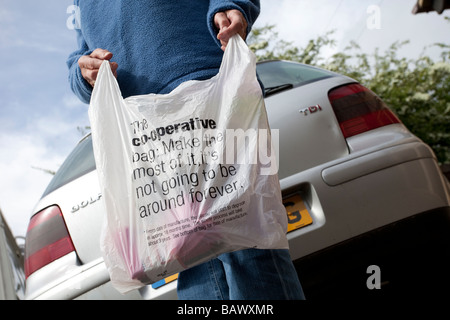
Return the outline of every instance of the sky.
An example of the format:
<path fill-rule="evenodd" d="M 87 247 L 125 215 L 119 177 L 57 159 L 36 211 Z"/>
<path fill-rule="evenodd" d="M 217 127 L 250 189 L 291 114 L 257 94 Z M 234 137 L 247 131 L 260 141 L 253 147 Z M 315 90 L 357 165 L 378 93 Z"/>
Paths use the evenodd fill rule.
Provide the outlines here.
<path fill-rule="evenodd" d="M 89 126 L 88 106 L 80 102 L 71 91 L 68 84 L 66 61 L 68 55 L 76 49 L 75 31 L 73 31 L 71 0 L 0 0 L 0 125 L 0 207 L 15 236 L 25 236 L 29 219 L 37 202 L 53 176 L 38 168 L 56 171 L 82 136 L 77 127 Z M 416 0 L 261 0 L 261 13 L 254 27 L 275 25 L 280 39 L 293 42 L 296 46 L 305 47 L 308 41 L 330 30 L 335 30 L 333 37 L 337 43 L 337 47 L 326 49 L 325 56 L 343 50 L 350 40 L 356 40 L 364 52 L 372 53 L 376 47 L 383 51 L 397 40 L 411 40 L 401 53 L 405 56 L 415 59 L 423 52 L 423 48 L 437 42 L 450 44 L 450 23 L 443 18 L 450 15 L 450 9 L 440 15 L 433 13 L 414 15 L 411 12 Z M 429 48 L 427 54 L 438 56 L 438 51 Z"/>

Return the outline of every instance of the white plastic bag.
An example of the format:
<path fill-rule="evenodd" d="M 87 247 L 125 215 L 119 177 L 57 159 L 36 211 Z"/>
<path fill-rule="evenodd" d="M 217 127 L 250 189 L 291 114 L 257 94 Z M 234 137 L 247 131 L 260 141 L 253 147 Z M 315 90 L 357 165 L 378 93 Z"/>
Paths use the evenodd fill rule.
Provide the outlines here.
<path fill-rule="evenodd" d="M 261 89 L 257 81 L 255 57 L 241 38 L 235 35 L 228 43 L 218 75 L 208 80 L 185 82 L 169 94 L 161 95 L 152 94 L 123 98 L 107 61 L 102 64 L 92 96 L 89 111 L 96 165 L 106 210 L 101 240 L 103 254 L 113 285 L 122 293 L 159 280 L 227 252 L 249 248 L 274 249 L 289 248 L 286 237 L 287 217 L 282 203 L 275 158 Z"/>

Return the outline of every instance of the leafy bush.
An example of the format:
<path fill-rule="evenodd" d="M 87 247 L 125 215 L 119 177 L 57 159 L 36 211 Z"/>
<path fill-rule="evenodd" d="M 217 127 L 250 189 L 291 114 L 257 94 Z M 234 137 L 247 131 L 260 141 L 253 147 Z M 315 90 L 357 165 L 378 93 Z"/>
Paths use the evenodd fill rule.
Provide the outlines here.
<path fill-rule="evenodd" d="M 371 89 L 385 101 L 412 132 L 433 148 L 440 164 L 450 163 L 450 45 L 444 44 L 435 44 L 441 51 L 440 61 L 435 61 L 425 54 L 427 47 L 417 59 L 409 59 L 399 56 L 399 50 L 410 41 L 395 42 L 384 53 L 380 53 L 378 49 L 372 54 L 364 53 L 356 42 L 352 42 L 341 52 L 337 53 L 326 59 L 320 54 L 326 46 L 335 46 L 336 42 L 332 38 L 333 32 L 329 32 L 309 42 L 305 48 L 297 48 L 290 42 L 280 40 L 274 26 L 253 29 L 249 39 L 249 45 L 260 60 L 279 59 L 295 61 L 321 67 L 351 77 Z"/>

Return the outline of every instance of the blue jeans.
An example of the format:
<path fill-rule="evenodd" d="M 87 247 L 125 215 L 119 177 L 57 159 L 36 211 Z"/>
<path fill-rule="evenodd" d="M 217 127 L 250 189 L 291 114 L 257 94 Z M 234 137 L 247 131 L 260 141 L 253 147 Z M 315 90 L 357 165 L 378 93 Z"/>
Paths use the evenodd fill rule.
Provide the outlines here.
<path fill-rule="evenodd" d="M 178 298 L 182 300 L 286 300 L 304 299 L 304 294 L 288 250 L 272 250 L 249 249 L 223 254 L 210 261 L 181 272 L 178 278 Z"/>

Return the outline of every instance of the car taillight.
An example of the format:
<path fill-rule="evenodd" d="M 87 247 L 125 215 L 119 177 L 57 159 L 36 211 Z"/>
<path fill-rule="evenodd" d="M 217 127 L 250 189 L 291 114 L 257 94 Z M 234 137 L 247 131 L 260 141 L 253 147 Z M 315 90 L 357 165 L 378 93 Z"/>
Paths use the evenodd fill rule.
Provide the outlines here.
<path fill-rule="evenodd" d="M 75 250 L 71 239 L 68 233 L 60 208 L 57 206 L 51 206 L 39 212 L 32 217 L 29 224 L 26 237 L 25 254 L 25 275 L 27 277 L 37 270 L 71 252 Z"/>
<path fill-rule="evenodd" d="M 350 84 L 333 89 L 329 93 L 329 98 L 344 136 L 346 138 L 387 125 L 396 123 L 400 123 L 400 121 L 381 99 L 368 89 L 360 84 Z"/>

